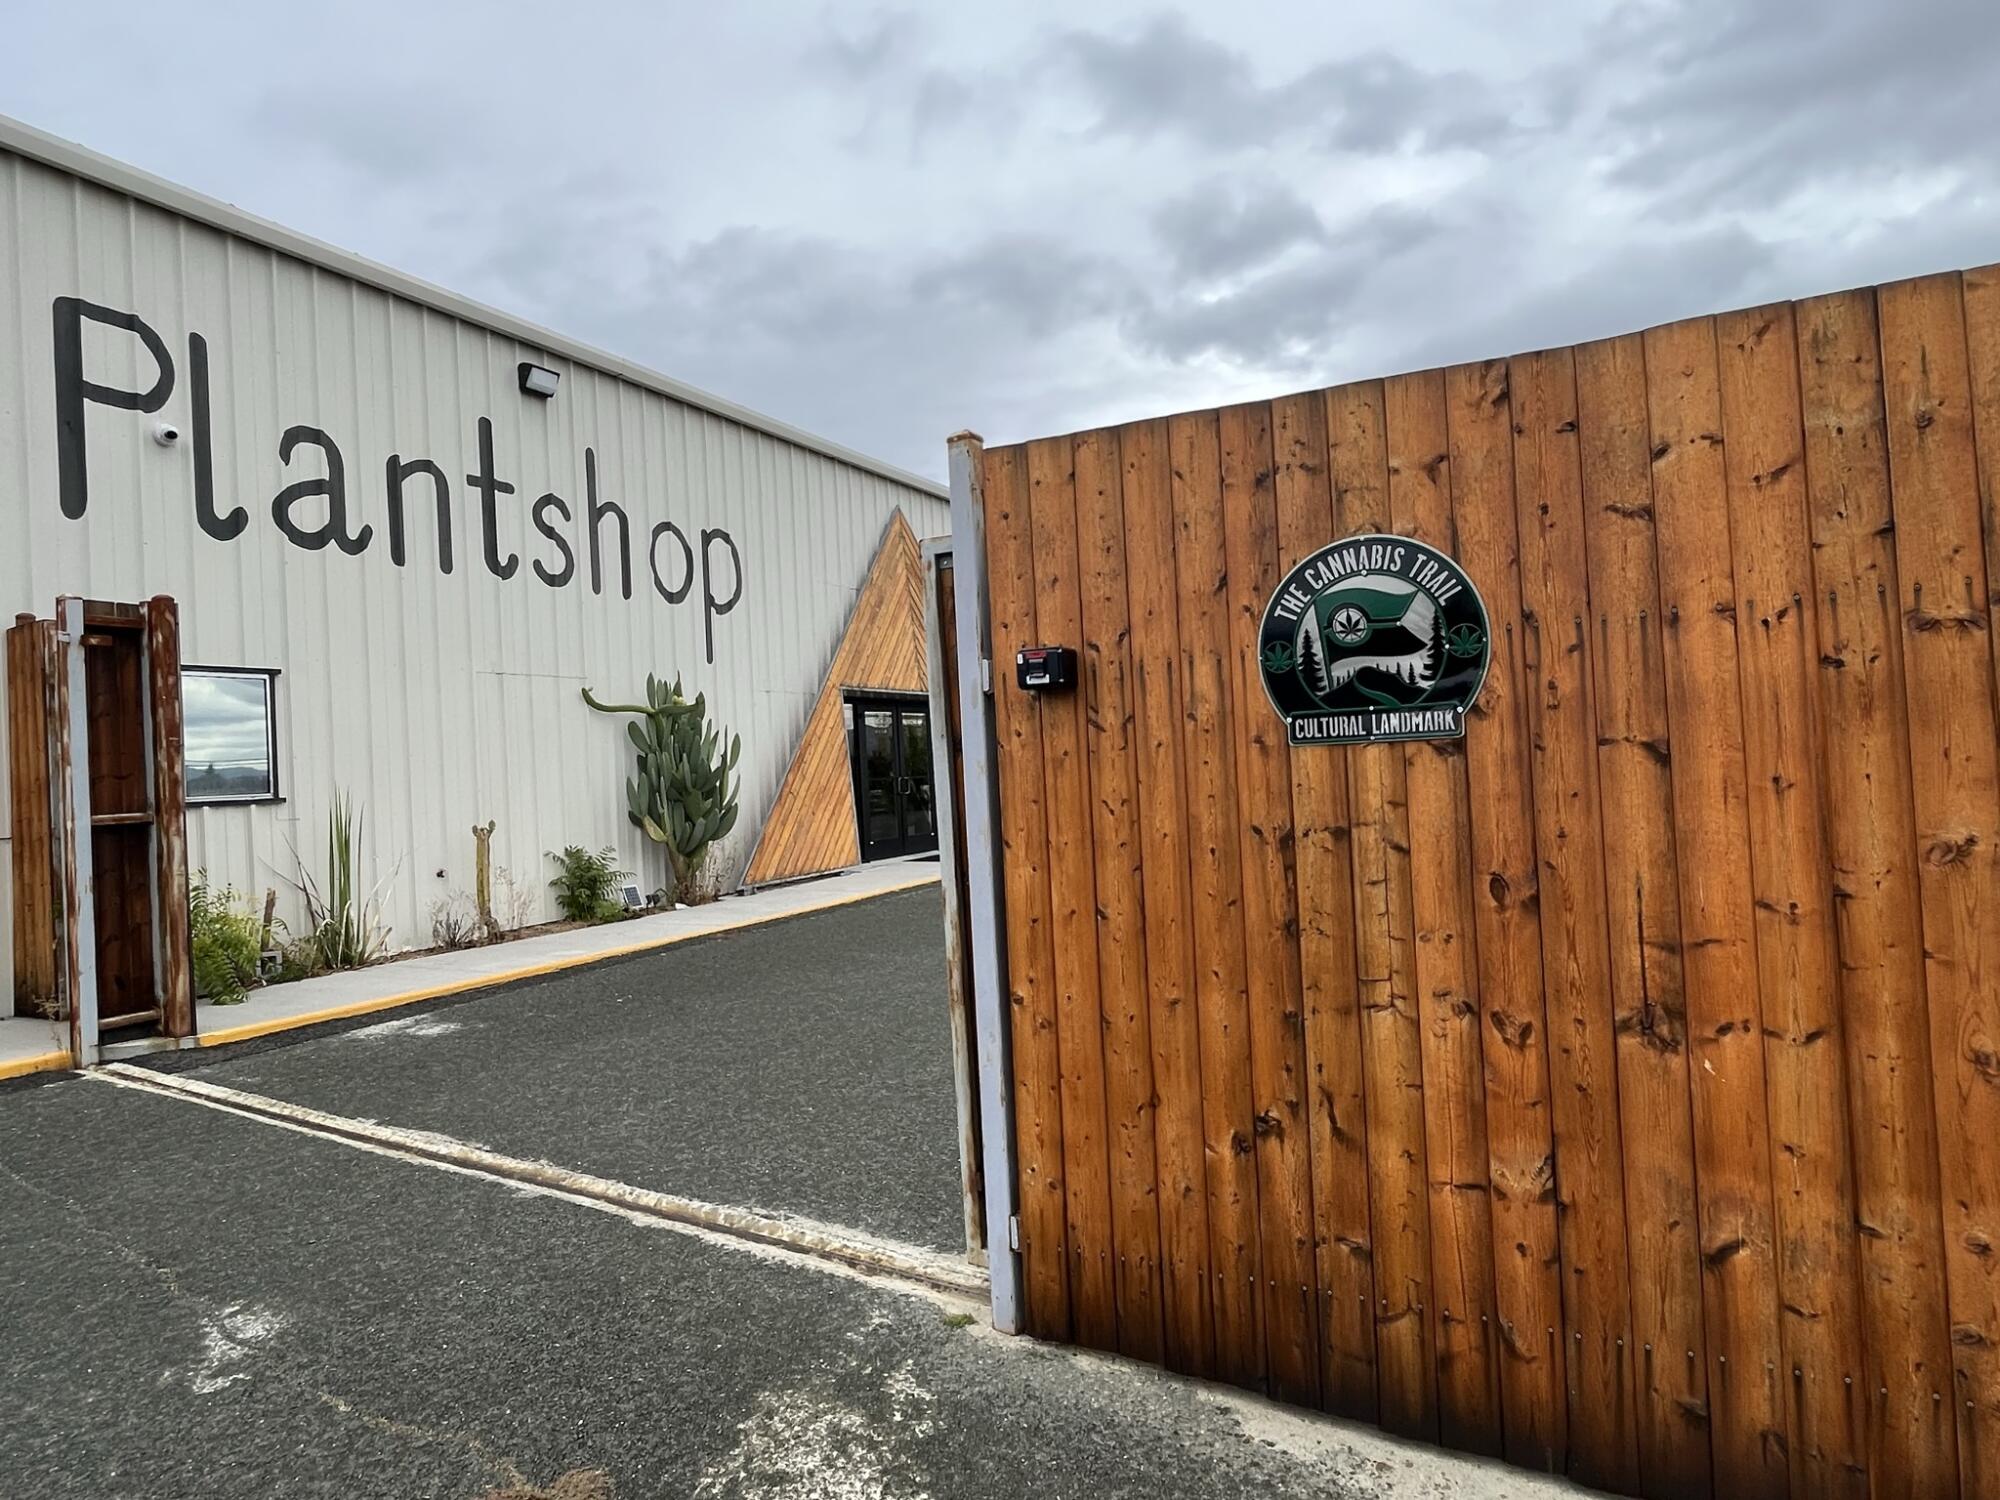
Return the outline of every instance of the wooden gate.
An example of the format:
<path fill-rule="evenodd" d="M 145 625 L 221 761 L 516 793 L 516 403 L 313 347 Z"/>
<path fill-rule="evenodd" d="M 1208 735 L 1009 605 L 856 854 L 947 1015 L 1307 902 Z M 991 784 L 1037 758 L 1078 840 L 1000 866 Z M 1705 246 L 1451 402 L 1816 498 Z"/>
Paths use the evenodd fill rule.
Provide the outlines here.
<path fill-rule="evenodd" d="M 14 834 L 14 920 L 17 1011 L 68 1018 L 72 1057 L 80 1067 L 99 1061 L 103 1045 L 192 1036 L 196 1025 L 190 970 L 178 612 L 174 599 L 161 595 L 141 605 L 61 597 L 50 621 L 23 614 L 7 633 L 10 791 Z"/>
<path fill-rule="evenodd" d="M 1685 321 L 1623 338 L 987 450 L 958 439 L 960 558 L 984 534 L 1002 914 L 992 959 L 1004 967 L 1025 1326 L 1041 1336 L 1106 1347 L 1632 1495 L 1723 1497 L 2000 1495 L 2000 817 L 1993 628 L 2000 584 L 2000 267 Z M 1258 679 L 1259 616 L 1283 571 L 1335 537 L 1374 530 L 1414 536 L 1458 559 L 1486 598 L 1494 663 L 1462 741 L 1292 749 Z M 1081 684 L 1072 694 L 1022 691 L 1014 652 L 1039 643 L 1078 648 Z"/>

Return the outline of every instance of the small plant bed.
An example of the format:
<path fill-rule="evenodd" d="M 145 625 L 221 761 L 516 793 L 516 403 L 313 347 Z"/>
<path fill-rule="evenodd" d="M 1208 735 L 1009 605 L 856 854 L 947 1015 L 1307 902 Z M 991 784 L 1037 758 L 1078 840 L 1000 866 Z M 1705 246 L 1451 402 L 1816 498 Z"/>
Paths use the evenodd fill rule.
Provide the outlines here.
<path fill-rule="evenodd" d="M 456 943 L 434 943 L 428 946 L 376 953 L 365 963 L 349 967 L 372 969 L 414 959 L 505 945 L 524 939 L 558 935 L 575 930 L 612 925 L 676 909 L 662 905 L 628 908 L 621 905 L 614 915 L 592 920 L 561 918 L 504 929 L 494 935 Z M 293 968 L 288 971 L 272 967 L 272 954 L 265 954 L 264 973 L 241 981 L 239 989 L 228 999 L 204 990 L 201 997 L 205 1004 L 234 1004 L 250 997 L 254 990 L 336 972 L 320 967 Z M 241 969 L 232 970 L 240 976 Z"/>

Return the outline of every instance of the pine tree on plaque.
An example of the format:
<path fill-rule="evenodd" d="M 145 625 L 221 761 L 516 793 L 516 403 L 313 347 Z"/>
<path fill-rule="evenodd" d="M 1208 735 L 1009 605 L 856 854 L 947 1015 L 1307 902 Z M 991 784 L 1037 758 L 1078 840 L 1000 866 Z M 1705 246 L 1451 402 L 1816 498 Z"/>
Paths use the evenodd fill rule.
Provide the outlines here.
<path fill-rule="evenodd" d="M 1315 638 L 1311 632 L 1301 634 L 1297 670 L 1299 677 L 1311 693 L 1324 694 L 1327 690 L 1327 679 Z"/>
<path fill-rule="evenodd" d="M 1434 684 L 1444 673 L 1447 651 L 1443 610 L 1432 609 L 1430 639 L 1424 661 L 1423 681 Z"/>

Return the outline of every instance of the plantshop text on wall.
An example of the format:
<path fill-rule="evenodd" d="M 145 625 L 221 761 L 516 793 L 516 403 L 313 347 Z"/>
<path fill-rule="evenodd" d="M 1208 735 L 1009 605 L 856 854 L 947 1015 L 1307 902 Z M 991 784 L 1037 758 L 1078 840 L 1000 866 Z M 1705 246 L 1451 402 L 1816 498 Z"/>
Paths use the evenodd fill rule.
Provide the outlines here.
<path fill-rule="evenodd" d="M 176 362 L 164 338 L 140 315 L 61 295 L 52 304 L 53 379 L 57 429 L 59 504 L 64 517 L 81 522 L 89 509 L 89 471 L 86 414 L 91 405 L 141 414 L 160 412 L 177 388 Z M 376 539 L 375 504 L 350 491 L 348 461 L 336 436 L 309 418 L 288 424 L 275 438 L 275 489 L 269 501 L 269 520 L 293 547 L 312 552 L 332 546 L 350 557 L 367 552 Z M 577 526 L 583 531 L 591 593 L 605 594 L 608 569 L 623 600 L 633 599 L 635 538 L 626 506 L 601 495 L 597 453 L 587 446 L 581 454 L 582 498 L 579 511 L 555 488 L 544 488 L 526 509 L 544 549 L 531 571 L 547 588 L 567 588 L 578 576 Z M 731 533 L 723 526 L 699 528 L 699 558 L 688 528 L 668 517 L 647 524 L 642 511 L 638 549 L 654 593 L 669 606 L 687 602 L 700 575 L 706 661 L 715 661 L 715 620 L 733 611 L 744 595 L 744 560 Z M 391 452 L 381 462 L 379 502 L 391 563 L 407 566 L 411 550 L 406 528 L 412 507 L 430 503 L 435 521 L 434 564 L 443 575 L 454 572 L 457 536 L 469 534 L 471 517 L 459 518 L 448 472 L 430 457 Z M 251 523 L 241 502 L 217 508 L 209 343 L 200 332 L 189 332 L 186 345 L 193 515 L 202 532 L 218 542 L 232 541 Z M 517 495 L 517 485 L 496 472 L 494 423 L 484 414 L 476 419 L 476 467 L 462 478 L 469 496 L 476 496 L 482 559 L 493 578 L 509 581 L 521 570 L 521 556 L 502 542 L 498 507 Z M 131 390 L 93 377 L 84 358 L 85 325 L 129 333 L 151 367 Z M 178 428 L 162 423 L 151 430 L 163 447 L 183 441 Z M 319 472 L 294 476 L 294 466 Z"/>

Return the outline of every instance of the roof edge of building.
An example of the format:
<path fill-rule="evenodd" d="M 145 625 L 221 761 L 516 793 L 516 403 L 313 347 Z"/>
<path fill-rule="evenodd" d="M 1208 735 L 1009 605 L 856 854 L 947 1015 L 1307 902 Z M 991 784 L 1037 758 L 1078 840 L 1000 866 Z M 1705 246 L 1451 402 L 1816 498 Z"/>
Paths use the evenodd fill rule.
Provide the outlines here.
<path fill-rule="evenodd" d="M 503 335 L 566 360 L 630 382 L 664 396 L 939 499 L 949 499 L 949 490 L 942 484 L 854 450 L 628 360 L 281 225 L 0 114 L 0 149 L 202 224 Z"/>

